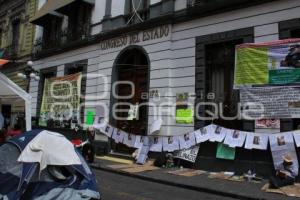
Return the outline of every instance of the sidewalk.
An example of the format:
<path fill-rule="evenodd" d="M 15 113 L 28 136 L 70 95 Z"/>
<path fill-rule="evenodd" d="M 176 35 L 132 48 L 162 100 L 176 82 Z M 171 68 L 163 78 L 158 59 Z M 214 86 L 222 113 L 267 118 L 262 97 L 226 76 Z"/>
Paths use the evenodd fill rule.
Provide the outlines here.
<path fill-rule="evenodd" d="M 191 177 L 188 177 L 173 175 L 166 172 L 171 170 L 169 169 L 159 169 L 157 170 L 133 173 L 126 172 L 119 169 L 113 169 L 111 165 L 130 164 L 130 161 L 118 159 L 108 159 L 108 157 L 100 158 L 99 157 L 95 159 L 95 163 L 91 164 L 91 167 L 95 169 L 106 171 L 136 178 L 149 181 L 188 189 L 193 190 L 210 193 L 239 199 L 260 200 L 266 199 L 267 200 L 280 200 L 284 199 L 289 200 L 295 199 L 299 200 L 300 198 L 294 198 L 285 196 L 280 194 L 268 193 L 261 191 L 261 189 L 267 182 L 266 180 L 260 183 L 246 182 L 238 182 L 216 179 L 208 178 L 208 174 L 204 174 Z"/>

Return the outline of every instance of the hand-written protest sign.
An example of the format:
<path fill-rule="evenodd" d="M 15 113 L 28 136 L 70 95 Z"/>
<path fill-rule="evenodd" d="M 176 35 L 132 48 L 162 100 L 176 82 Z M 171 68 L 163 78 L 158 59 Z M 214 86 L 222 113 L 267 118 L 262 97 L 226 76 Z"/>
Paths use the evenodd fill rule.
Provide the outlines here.
<path fill-rule="evenodd" d="M 39 126 L 47 126 L 47 122 L 51 119 L 55 119 L 64 120 L 73 116 L 77 116 L 77 120 L 79 116 L 80 95 L 81 89 L 81 84 L 82 76 L 80 72 L 76 74 L 68 75 L 68 76 L 46 79 L 45 79 L 43 96 L 40 115 Z"/>
<path fill-rule="evenodd" d="M 244 44 L 237 46 L 236 51 L 236 56 L 235 77 L 234 84 L 235 88 L 241 88 L 245 86 L 262 85 L 266 85 L 270 84 L 274 85 L 291 84 L 300 83 L 300 39 L 287 39 L 289 40 L 284 40 L 272 42 L 256 44 Z"/>
<path fill-rule="evenodd" d="M 196 145 L 189 149 L 179 151 L 175 152 L 174 157 L 177 158 L 188 161 L 194 163 L 195 163 L 199 150 L 199 145 Z"/>
<path fill-rule="evenodd" d="M 277 118 L 300 118 L 300 88 L 294 87 L 270 87 L 266 88 L 256 88 L 240 89 L 240 98 L 243 105 L 251 103 L 255 103 L 260 102 L 263 106 L 263 110 L 257 110 L 256 106 L 252 107 L 250 106 L 244 109 L 243 112 L 244 116 L 249 116 L 255 118 L 270 118 L 268 119 Z"/>

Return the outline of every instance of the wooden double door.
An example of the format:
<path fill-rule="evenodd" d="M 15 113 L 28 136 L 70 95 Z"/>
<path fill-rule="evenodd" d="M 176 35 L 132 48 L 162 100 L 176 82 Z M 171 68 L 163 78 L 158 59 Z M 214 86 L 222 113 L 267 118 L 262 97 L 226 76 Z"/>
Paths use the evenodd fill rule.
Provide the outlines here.
<path fill-rule="evenodd" d="M 132 49 L 127 51 L 120 55 L 115 68 L 115 82 L 116 86 L 115 90 L 118 97 L 112 97 L 115 99 L 112 101 L 118 105 L 114 107 L 123 111 L 121 112 L 114 112 L 119 119 L 113 119 L 114 125 L 118 128 L 132 134 L 139 135 L 147 135 L 148 119 L 148 111 L 149 77 L 149 66 L 147 57 L 144 52 L 139 49 Z M 114 150 L 123 152 L 127 153 L 131 153 L 132 149 L 127 148 L 123 145 L 119 144 L 114 144 Z"/>

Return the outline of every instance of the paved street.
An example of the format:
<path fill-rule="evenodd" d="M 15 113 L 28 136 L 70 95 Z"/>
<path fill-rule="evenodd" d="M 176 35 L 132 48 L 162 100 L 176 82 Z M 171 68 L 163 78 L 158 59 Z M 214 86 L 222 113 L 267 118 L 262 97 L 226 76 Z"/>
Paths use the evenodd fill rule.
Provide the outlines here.
<path fill-rule="evenodd" d="M 100 186 L 101 193 L 103 200 L 170 200 L 187 200 L 211 199 L 216 200 L 220 199 L 225 200 L 232 200 L 232 198 L 229 198 L 195 191 L 183 189 L 183 188 L 174 187 L 156 183 L 146 181 L 116 174 L 111 173 L 102 171 L 94 170 L 96 176 Z"/>

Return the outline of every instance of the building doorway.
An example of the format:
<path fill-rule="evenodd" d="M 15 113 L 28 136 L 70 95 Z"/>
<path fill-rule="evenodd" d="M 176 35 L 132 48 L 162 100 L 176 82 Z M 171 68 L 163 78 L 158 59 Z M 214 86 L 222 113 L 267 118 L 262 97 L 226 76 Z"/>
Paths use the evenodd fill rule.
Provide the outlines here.
<path fill-rule="evenodd" d="M 111 113 L 110 122 L 116 127 L 128 133 L 131 133 L 137 135 L 146 135 L 148 126 L 148 109 L 149 79 L 149 60 L 146 52 L 141 47 L 133 46 L 122 51 L 116 59 L 113 71 L 113 75 L 112 94 L 111 108 L 116 107 L 114 108 L 122 110 L 122 112 L 117 112 Z M 118 152 L 127 153 L 132 153 L 133 149 L 128 148 L 121 144 L 112 144 L 113 150 Z M 115 91 L 115 95 L 113 95 Z"/>

